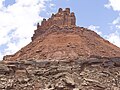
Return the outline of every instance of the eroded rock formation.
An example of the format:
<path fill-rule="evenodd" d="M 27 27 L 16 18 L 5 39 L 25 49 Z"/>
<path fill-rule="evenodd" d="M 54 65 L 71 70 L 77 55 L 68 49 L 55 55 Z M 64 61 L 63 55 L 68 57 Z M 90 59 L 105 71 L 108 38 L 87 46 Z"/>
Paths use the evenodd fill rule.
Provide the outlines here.
<path fill-rule="evenodd" d="M 75 26 L 76 24 L 76 19 L 74 13 L 75 12 L 70 12 L 70 8 L 66 8 L 65 10 L 62 10 L 62 8 L 59 8 L 58 12 L 56 14 L 52 14 L 51 18 L 47 19 L 49 20 L 43 19 L 44 20 L 40 23 L 42 24 L 37 28 L 48 28 L 52 26 L 52 25 L 56 25 L 60 27 L 69 26 Z"/>
<path fill-rule="evenodd" d="M 7 55 L 2 59 L 7 60 L 20 60 L 27 59 L 25 60 L 34 59 L 47 59 L 52 60 L 50 59 L 64 60 L 62 59 L 72 60 L 80 58 L 87 58 L 95 56 L 100 57 L 120 57 L 120 48 L 117 47 L 109 42 L 110 41 L 105 40 L 96 33 L 95 32 L 83 27 L 80 27 L 76 26 L 76 18 L 73 12 L 72 11 L 71 13 L 69 8 L 67 8 L 64 10 L 63 10 L 60 8 L 56 14 L 52 14 L 51 18 L 47 19 L 49 20 L 43 19 L 40 26 L 39 22 L 37 25 L 37 30 L 35 30 L 35 32 L 32 38 L 32 42 L 26 46 L 24 47 L 13 55 Z"/>
<path fill-rule="evenodd" d="M 58 26 L 53 26 L 47 30 L 41 32 L 41 34 L 37 34 L 40 36 L 37 36 L 35 40 L 34 40 L 29 44 L 21 49 L 21 50 L 17 52 L 13 55 L 8 55 L 4 57 L 4 60 L 21 60 L 26 59 L 24 60 L 35 59 L 39 60 L 43 59 L 47 59 L 52 60 L 52 59 L 59 60 L 67 59 L 68 60 L 73 60 L 78 58 L 82 58 L 97 57 L 120 57 L 120 48 L 117 47 L 106 40 L 105 40 L 98 35 L 94 32 L 85 28 L 79 27 L 66 27 L 62 28 Z"/>
<path fill-rule="evenodd" d="M 64 27 L 75 27 L 76 25 L 76 18 L 74 12 L 70 12 L 70 8 L 66 8 L 64 11 L 62 8 L 59 8 L 58 12 L 56 14 L 52 14 L 52 15 L 48 20 L 44 19 L 43 20 L 41 23 L 41 24 L 40 26 L 38 22 L 37 26 L 37 30 L 35 30 L 35 34 L 33 35 L 32 40 L 33 40 L 40 35 L 41 35 L 42 32 L 44 32 L 44 29 L 46 31 L 51 27 L 55 25 L 61 27 L 61 28 Z"/>
<path fill-rule="evenodd" d="M 57 14 L 53 14 L 48 20 L 44 19 L 41 23 L 42 24 L 37 23 L 37 29 L 34 34 L 32 38 L 32 42 L 31 42 L 13 55 L 8 55 L 4 56 L 3 60 L 0 64 L 0 90 L 120 90 L 120 48 L 112 44 L 108 41 L 99 36 L 97 33 L 86 28 L 76 26 L 76 19 L 74 13 L 70 13 L 70 9 L 68 8 L 64 9 L 63 11 L 60 7 Z"/>

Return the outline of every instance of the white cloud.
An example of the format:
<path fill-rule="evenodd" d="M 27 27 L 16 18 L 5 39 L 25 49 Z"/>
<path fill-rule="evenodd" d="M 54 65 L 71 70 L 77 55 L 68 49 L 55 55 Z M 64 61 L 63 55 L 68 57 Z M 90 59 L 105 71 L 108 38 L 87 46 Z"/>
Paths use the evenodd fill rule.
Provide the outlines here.
<path fill-rule="evenodd" d="M 119 29 L 120 29 L 120 25 L 116 25 L 116 28 Z"/>
<path fill-rule="evenodd" d="M 107 36 L 106 37 L 107 40 L 119 47 L 120 47 L 120 35 L 117 31 L 113 33 L 112 33 Z"/>
<path fill-rule="evenodd" d="M 51 8 L 55 6 L 56 5 L 51 3 L 50 6 Z"/>
<path fill-rule="evenodd" d="M 3 55 L 10 54 L 14 53 L 22 47 L 29 43 L 31 40 L 31 36 L 32 36 L 34 31 L 36 28 L 36 26 L 34 26 L 36 23 L 42 20 L 42 19 L 43 18 L 38 15 L 42 12 L 41 11 L 45 10 L 46 4 L 46 2 L 50 2 L 52 0 L 16 0 L 16 3 L 12 5 L 10 5 L 7 7 L 4 6 L 3 3 L 4 0 L 0 0 L 0 49 L 2 44 L 3 45 L 7 46 L 7 48 L 6 48 L 2 51 L 0 51 L 0 60 Z"/>
<path fill-rule="evenodd" d="M 116 26 L 114 27 L 118 30 L 120 30 L 120 14 L 114 21 L 113 19 L 112 26 Z"/>
<path fill-rule="evenodd" d="M 2 60 L 3 56 L 2 55 L 4 54 L 0 53 L 0 62 Z"/>
<path fill-rule="evenodd" d="M 105 5 L 106 8 L 111 8 L 115 11 L 120 11 L 120 0 L 109 0 L 108 4 Z"/>
<path fill-rule="evenodd" d="M 3 1 L 6 1 L 4 0 L 0 0 L 0 10 L 3 6 Z"/>
<path fill-rule="evenodd" d="M 107 0 L 109 1 L 108 4 L 105 5 L 106 8 L 111 9 L 115 11 L 118 11 L 118 15 L 119 14 L 116 19 L 114 19 L 112 23 L 111 22 L 110 27 L 113 27 L 111 29 L 116 31 L 114 33 L 110 33 L 110 34 L 106 36 L 106 39 L 117 46 L 120 47 L 120 32 L 119 34 L 120 26 L 120 0 Z"/>
<path fill-rule="evenodd" d="M 120 21 L 120 17 L 118 17 L 114 20 L 113 20 L 112 24 L 114 25 L 119 23 Z"/>
<path fill-rule="evenodd" d="M 91 25 L 87 27 L 89 28 L 87 29 L 90 29 L 94 31 L 98 34 L 101 35 L 103 33 L 99 31 L 100 26 L 99 28 L 99 26 Z"/>

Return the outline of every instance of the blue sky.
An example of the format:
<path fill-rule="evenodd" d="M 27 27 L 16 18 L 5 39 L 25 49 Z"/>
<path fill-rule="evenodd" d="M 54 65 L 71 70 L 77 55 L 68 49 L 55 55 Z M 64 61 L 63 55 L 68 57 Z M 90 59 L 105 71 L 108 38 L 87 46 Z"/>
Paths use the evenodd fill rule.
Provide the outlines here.
<path fill-rule="evenodd" d="M 75 13 L 77 20 L 77 25 L 79 26 L 88 28 L 93 30 L 99 34 L 104 38 L 108 40 L 112 43 L 120 47 L 120 5 L 120 0 L 0 0 L 0 58 L 1 60 L 3 56 L 7 54 L 12 54 L 14 53 L 21 48 L 26 45 L 31 41 L 31 37 L 34 32 L 34 31 L 36 28 L 36 23 L 39 22 L 44 18 L 49 18 L 51 15 L 51 13 L 56 13 L 58 10 L 58 8 L 63 8 L 63 9 L 68 7 Z"/>

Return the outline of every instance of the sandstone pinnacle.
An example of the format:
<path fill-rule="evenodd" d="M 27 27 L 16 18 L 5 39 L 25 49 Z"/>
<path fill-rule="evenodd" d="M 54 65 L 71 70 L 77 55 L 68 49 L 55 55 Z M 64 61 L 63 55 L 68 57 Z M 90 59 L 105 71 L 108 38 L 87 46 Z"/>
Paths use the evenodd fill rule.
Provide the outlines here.
<path fill-rule="evenodd" d="M 28 60 L 32 59 L 41 60 L 41 59 L 48 60 L 75 60 L 81 58 L 101 57 L 108 57 L 106 58 L 115 57 L 120 57 L 120 48 L 112 44 L 108 41 L 104 39 L 96 33 L 93 31 L 86 28 L 77 26 L 76 23 L 76 18 L 74 12 L 72 12 L 71 13 L 70 8 L 66 8 L 64 11 L 61 7 L 56 14 L 52 14 L 52 16 L 48 19 L 43 19 L 43 20 L 40 25 L 38 22 L 37 27 L 38 28 L 34 31 L 34 35 L 32 37 L 32 42 L 31 42 L 26 46 L 19 50 L 19 51 L 12 55 L 7 55 L 2 58 L 6 61 L 10 60 Z"/>

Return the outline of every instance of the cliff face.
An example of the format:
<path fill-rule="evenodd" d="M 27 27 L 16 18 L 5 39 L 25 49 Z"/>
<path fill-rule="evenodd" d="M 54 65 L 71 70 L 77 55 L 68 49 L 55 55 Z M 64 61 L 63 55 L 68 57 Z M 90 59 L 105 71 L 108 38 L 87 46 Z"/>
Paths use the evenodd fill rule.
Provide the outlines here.
<path fill-rule="evenodd" d="M 76 21 L 75 16 L 73 12 L 71 13 L 69 8 L 67 8 L 64 10 L 61 9 L 61 7 L 58 11 L 58 13 L 54 14 L 47 20 L 43 19 L 40 26 L 38 23 L 37 29 L 34 34 L 32 38 L 32 42 L 31 43 L 24 47 L 13 55 L 8 55 L 3 58 L 5 60 L 22 60 L 27 59 L 25 60 L 34 59 L 40 60 L 43 59 L 53 60 L 52 59 L 58 60 L 62 60 L 66 59 L 69 60 L 73 60 L 81 58 L 100 57 L 120 57 L 120 48 L 110 43 L 109 41 L 105 40 L 93 31 L 89 30 L 86 28 L 76 26 Z"/>

